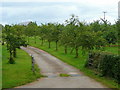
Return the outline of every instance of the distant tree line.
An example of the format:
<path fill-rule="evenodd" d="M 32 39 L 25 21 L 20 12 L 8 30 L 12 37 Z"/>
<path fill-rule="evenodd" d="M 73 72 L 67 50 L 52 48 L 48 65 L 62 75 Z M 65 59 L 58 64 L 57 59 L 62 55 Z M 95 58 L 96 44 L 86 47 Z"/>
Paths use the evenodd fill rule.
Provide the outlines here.
<path fill-rule="evenodd" d="M 10 53 L 10 63 L 12 63 L 14 62 L 13 57 L 16 57 L 16 48 L 20 48 L 20 46 L 25 46 L 30 43 L 29 42 L 30 37 L 34 37 L 34 43 L 36 43 L 36 37 L 39 37 L 41 41 L 41 45 L 44 45 L 44 42 L 47 41 L 48 43 L 48 48 L 51 48 L 51 42 L 55 42 L 56 46 L 56 51 L 59 49 L 58 44 L 58 43 L 63 46 L 64 46 L 64 51 L 66 55 L 68 52 L 68 47 L 71 47 L 71 54 L 74 49 L 76 53 L 76 58 L 79 56 L 78 51 L 80 47 L 84 50 L 91 51 L 89 50 L 97 49 L 101 49 L 103 46 L 113 44 L 119 43 L 120 39 L 119 37 L 120 35 L 120 20 L 116 21 L 116 23 L 114 24 L 112 24 L 106 20 L 103 19 L 99 20 L 93 22 L 88 24 L 84 22 L 80 22 L 77 16 L 73 15 L 69 18 L 69 19 L 65 21 L 65 24 L 56 23 L 52 23 L 42 24 L 38 26 L 36 23 L 37 22 L 31 22 L 27 25 L 18 25 L 20 24 L 14 25 L 8 25 L 2 26 L 2 43 L 4 46 L 5 42 Z"/>

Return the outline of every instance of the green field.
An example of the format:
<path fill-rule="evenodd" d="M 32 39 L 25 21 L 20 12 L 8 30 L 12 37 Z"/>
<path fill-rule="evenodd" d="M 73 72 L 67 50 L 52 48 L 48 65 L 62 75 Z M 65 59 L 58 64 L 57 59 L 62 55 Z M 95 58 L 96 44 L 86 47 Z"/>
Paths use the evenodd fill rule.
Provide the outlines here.
<path fill-rule="evenodd" d="M 61 60 L 79 69 L 86 75 L 92 78 L 93 78 L 97 81 L 101 82 L 102 84 L 107 86 L 111 88 L 118 88 L 118 84 L 114 82 L 114 80 L 104 77 L 101 77 L 98 75 L 93 71 L 84 67 L 85 64 L 88 57 L 88 56 L 87 52 L 83 54 L 82 50 L 80 48 L 79 51 L 79 57 L 77 58 L 75 58 L 75 52 L 74 50 L 72 54 L 70 54 L 71 48 L 68 48 L 68 54 L 65 54 L 64 51 L 64 47 L 60 45 L 58 47 L 58 51 L 55 50 L 55 43 L 53 42 L 51 42 L 51 48 L 48 48 L 48 43 L 49 42 L 45 41 L 43 46 L 41 46 L 41 42 L 37 37 L 37 41 L 36 45 L 34 42 L 34 38 L 30 38 L 30 45 L 35 47 L 39 48 L 48 52 L 54 56 L 55 56 Z M 115 53 L 115 55 L 118 51 L 119 50 L 115 47 L 105 47 L 105 51 L 110 51 L 111 53 Z M 113 50 L 115 51 L 112 51 Z M 119 86 L 120 88 L 120 85 Z"/>
<path fill-rule="evenodd" d="M 5 46 L 3 46 L 2 49 L 2 88 L 11 88 L 25 84 L 33 81 L 40 77 L 41 77 L 40 72 L 40 71 L 37 66 L 37 65 L 35 66 L 36 72 L 36 74 L 34 75 L 31 69 L 31 57 L 24 51 L 20 49 L 17 49 L 17 58 L 15 58 L 15 62 L 17 63 L 13 64 L 8 64 L 8 59 L 9 55 L 8 51 L 7 51 Z"/>

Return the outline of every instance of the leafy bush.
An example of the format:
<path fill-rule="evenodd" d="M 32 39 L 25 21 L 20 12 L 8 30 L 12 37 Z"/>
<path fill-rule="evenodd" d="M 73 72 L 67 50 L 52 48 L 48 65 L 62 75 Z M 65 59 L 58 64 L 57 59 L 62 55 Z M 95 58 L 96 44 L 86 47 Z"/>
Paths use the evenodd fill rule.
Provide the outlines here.
<path fill-rule="evenodd" d="M 101 52 L 97 51 L 98 52 L 91 52 L 89 53 L 89 57 L 86 64 L 86 67 L 93 69 L 97 71 L 103 76 L 111 77 L 112 78 L 116 79 L 119 84 L 120 82 L 120 55 L 117 55 L 105 52 Z"/>

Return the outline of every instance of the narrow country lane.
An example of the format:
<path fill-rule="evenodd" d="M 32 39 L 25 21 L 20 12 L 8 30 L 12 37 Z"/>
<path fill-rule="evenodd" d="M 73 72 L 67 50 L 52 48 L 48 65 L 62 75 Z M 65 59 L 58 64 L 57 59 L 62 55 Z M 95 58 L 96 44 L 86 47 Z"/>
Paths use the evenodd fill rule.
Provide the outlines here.
<path fill-rule="evenodd" d="M 82 74 L 82 72 L 81 72 L 77 69 L 63 62 L 55 57 L 44 51 L 34 47 L 28 46 L 30 47 L 24 48 L 26 47 L 20 47 L 24 50 L 30 54 L 34 56 L 35 61 L 41 70 L 41 74 L 48 76 L 46 77 L 41 78 L 34 82 L 30 83 L 29 84 L 17 87 L 15 88 L 105 88 L 105 86 L 104 86 L 98 82 L 97 82 L 94 80 Z M 61 77 L 58 75 L 62 73 L 64 74 L 68 74 L 71 76 L 69 77 Z"/>

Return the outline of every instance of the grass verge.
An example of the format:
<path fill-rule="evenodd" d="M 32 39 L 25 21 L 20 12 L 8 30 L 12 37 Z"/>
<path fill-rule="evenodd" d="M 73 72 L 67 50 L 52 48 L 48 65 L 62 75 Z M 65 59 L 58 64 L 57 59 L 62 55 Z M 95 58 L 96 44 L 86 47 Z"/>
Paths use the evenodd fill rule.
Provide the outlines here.
<path fill-rule="evenodd" d="M 9 54 L 8 51 L 7 51 L 5 46 L 2 46 L 2 88 L 12 88 L 18 86 L 23 85 L 30 82 L 35 81 L 36 79 L 41 77 L 42 75 L 41 76 L 40 71 L 37 65 L 35 65 L 35 68 L 36 72 L 34 75 L 31 69 L 31 57 L 24 51 L 20 49 L 17 49 L 17 58 L 14 58 L 15 62 L 15 64 L 9 64 L 8 61 Z"/>

